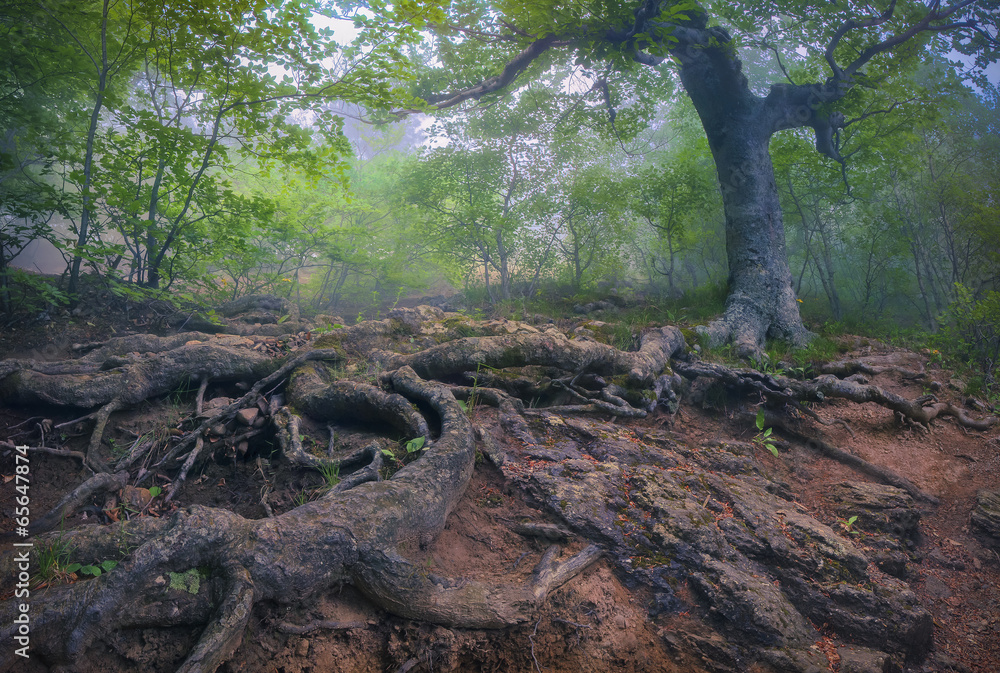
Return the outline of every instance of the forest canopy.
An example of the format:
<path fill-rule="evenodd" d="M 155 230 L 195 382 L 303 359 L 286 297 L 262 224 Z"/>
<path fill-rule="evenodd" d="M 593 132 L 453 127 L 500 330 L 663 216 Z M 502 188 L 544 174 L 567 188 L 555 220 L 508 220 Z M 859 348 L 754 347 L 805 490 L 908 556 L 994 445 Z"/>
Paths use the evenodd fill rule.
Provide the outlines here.
<path fill-rule="evenodd" d="M 474 304 L 612 290 L 678 300 L 685 295 L 727 297 L 722 317 L 704 328 L 712 344 L 733 340 L 748 354 L 758 353 L 767 336 L 802 343 L 810 338 L 799 318 L 859 322 L 877 313 L 932 329 L 955 302 L 988 302 L 997 288 L 996 85 L 986 74 L 996 59 L 996 3 L 736 3 L 298 2 L 152 3 L 135 0 L 60 2 L 7 2 L 0 116 L 3 121 L 0 301 L 7 317 L 29 308 L 39 289 L 51 303 L 75 305 L 81 271 L 93 273 L 118 294 L 136 299 L 162 289 L 173 297 L 221 299 L 265 290 L 294 298 L 305 308 L 336 312 L 434 286 L 461 289 Z M 57 250 L 64 270 L 55 284 L 24 272 L 42 247 Z M 413 121 L 416 113 L 434 113 L 435 123 Z"/>

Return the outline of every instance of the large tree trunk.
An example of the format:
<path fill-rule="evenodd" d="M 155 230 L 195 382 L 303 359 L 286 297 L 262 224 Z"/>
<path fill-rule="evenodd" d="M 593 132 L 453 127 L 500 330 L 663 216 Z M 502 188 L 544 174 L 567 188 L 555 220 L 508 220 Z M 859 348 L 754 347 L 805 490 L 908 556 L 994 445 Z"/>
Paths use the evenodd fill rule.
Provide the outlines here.
<path fill-rule="evenodd" d="M 729 294 L 724 315 L 705 329 L 712 345 L 733 342 L 742 356 L 759 354 L 767 337 L 781 338 L 797 345 L 804 344 L 812 335 L 802 325 L 787 260 L 782 213 L 768 146 L 774 128 L 764 108 L 764 101 L 751 92 L 741 70 L 741 64 L 723 48 L 710 48 L 690 51 L 682 61 L 681 79 L 702 121 L 716 165 L 726 218 L 726 234 L 729 269 Z"/>

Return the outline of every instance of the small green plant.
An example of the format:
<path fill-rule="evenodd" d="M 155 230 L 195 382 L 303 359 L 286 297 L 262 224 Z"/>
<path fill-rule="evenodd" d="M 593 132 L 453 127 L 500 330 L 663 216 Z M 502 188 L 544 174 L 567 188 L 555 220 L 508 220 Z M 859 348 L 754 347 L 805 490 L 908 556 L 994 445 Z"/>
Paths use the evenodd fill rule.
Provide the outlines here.
<path fill-rule="evenodd" d="M 477 363 L 477 375 L 473 379 L 472 391 L 467 402 L 458 399 L 459 406 L 465 414 L 471 417 L 473 414 L 479 398 L 479 374 L 483 368 L 493 369 L 480 363 Z"/>
<path fill-rule="evenodd" d="M 774 443 L 774 439 L 772 435 L 773 428 L 765 428 L 765 413 L 763 408 L 758 410 L 755 423 L 759 432 L 752 440 L 755 445 L 768 449 L 775 457 L 779 457 L 779 452 L 777 447 Z"/>
<path fill-rule="evenodd" d="M 846 519 L 842 518 L 838 518 L 838 522 L 843 530 L 849 534 L 860 535 L 860 531 L 854 529 L 854 525 L 858 520 L 858 515 L 854 515 Z"/>
<path fill-rule="evenodd" d="M 67 575 L 66 567 L 71 553 L 73 549 L 71 545 L 61 539 L 58 539 L 50 545 L 40 548 L 38 552 L 38 566 L 37 577 L 40 583 L 57 583 Z"/>
<path fill-rule="evenodd" d="M 197 380 L 192 380 L 189 376 L 185 376 L 177 387 L 167 395 L 171 405 L 175 407 L 180 406 L 182 402 L 198 390 L 199 386 Z"/>
<path fill-rule="evenodd" d="M 416 453 L 422 450 L 425 450 L 430 447 L 425 446 L 426 440 L 426 436 L 421 436 L 416 438 L 415 438 L 408 441 L 405 446 L 407 454 L 411 454 Z"/>
<path fill-rule="evenodd" d="M 295 507 L 301 506 L 307 503 L 310 499 L 308 495 L 304 489 L 298 493 L 294 499 L 294 503 Z"/>
<path fill-rule="evenodd" d="M 153 486 L 148 489 L 150 494 L 151 498 L 154 498 L 162 494 L 163 491 L 161 487 L 157 486 Z"/>
<path fill-rule="evenodd" d="M 114 460 L 117 461 L 124 457 L 129 451 L 131 447 L 124 443 L 120 443 L 114 438 L 108 438 L 108 442 L 111 453 Z"/>
<path fill-rule="evenodd" d="M 766 355 L 754 361 L 755 366 L 761 373 L 772 376 L 782 376 L 786 373 L 784 370 L 773 363 L 777 361 L 777 358 L 768 357 Z"/>
<path fill-rule="evenodd" d="M 331 489 L 337 485 L 340 481 L 339 472 L 340 466 L 338 462 L 332 463 L 322 463 L 318 468 L 326 483 L 327 488 Z"/>
<path fill-rule="evenodd" d="M 91 564 L 85 565 L 78 563 L 71 564 L 64 569 L 68 573 L 79 573 L 83 575 L 89 575 L 96 578 L 112 570 L 118 565 L 118 561 L 106 560 L 95 565 Z"/>

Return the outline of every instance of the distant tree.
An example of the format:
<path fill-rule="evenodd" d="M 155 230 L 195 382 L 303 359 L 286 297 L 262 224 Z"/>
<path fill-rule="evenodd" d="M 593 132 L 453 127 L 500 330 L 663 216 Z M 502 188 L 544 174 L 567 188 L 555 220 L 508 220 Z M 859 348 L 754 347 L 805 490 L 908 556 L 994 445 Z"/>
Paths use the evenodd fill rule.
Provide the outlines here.
<path fill-rule="evenodd" d="M 342 120 L 330 103 L 344 101 L 363 104 L 374 112 L 412 104 L 414 99 L 397 83 L 407 79 L 410 66 L 401 49 L 415 40 L 423 9 L 418 6 L 397 7 L 390 14 L 401 28 L 376 40 L 341 47 L 329 29 L 317 27 L 314 17 L 328 10 L 322 0 L 253 2 L 238 1 L 167 3 L 144 0 L 45 0 L 35 3 L 14 3 L 22 20 L 48 29 L 17 32 L 19 53 L 33 61 L 1 85 L 0 95 L 14 96 L 27 76 L 53 83 L 40 98 L 43 107 L 57 84 L 71 82 L 77 110 L 60 121 L 78 131 L 83 140 L 50 147 L 49 163 L 60 173 L 73 238 L 64 246 L 69 257 L 69 292 L 75 293 L 82 264 L 89 262 L 97 271 L 120 268 L 123 276 L 154 289 L 168 283 L 179 268 L 194 268 L 196 259 L 171 259 L 180 254 L 199 255 L 198 246 L 192 244 L 210 218 L 226 218 L 245 207 L 233 194 L 231 177 L 248 157 L 255 171 L 280 164 L 331 177 L 342 177 L 350 147 L 341 132 Z M 7 117 L 11 106 L 0 100 L 0 119 Z"/>
<path fill-rule="evenodd" d="M 925 54 L 950 48 L 974 56 L 979 68 L 997 59 L 997 5 L 989 0 L 961 0 L 952 4 L 888 0 L 875 6 L 795 0 L 775 3 L 697 3 L 690 0 L 643 0 L 639 2 L 571 3 L 530 0 L 477 5 L 456 4 L 438 32 L 439 56 L 444 65 L 427 77 L 418 90 L 432 107 L 445 108 L 484 98 L 514 86 L 519 79 L 538 75 L 558 58 L 571 58 L 592 77 L 592 91 L 606 103 L 612 122 L 617 115 L 616 98 L 610 88 L 616 74 L 634 77 L 637 63 L 669 77 L 660 67 L 674 64 L 700 118 L 714 158 L 726 215 L 729 291 L 725 315 L 705 330 L 714 344 L 732 340 L 741 354 L 757 354 L 768 335 L 801 344 L 811 337 L 802 324 L 786 256 L 782 213 L 768 146 L 773 134 L 783 129 L 812 128 L 816 150 L 833 161 L 844 162 L 839 146 L 845 116 L 837 107 L 915 66 Z M 737 49 L 749 46 L 776 53 L 789 81 L 773 83 L 764 91 L 755 90 L 746 79 Z M 792 77 L 781 58 L 802 61 L 794 50 L 806 50 L 805 66 Z M 648 105 L 649 93 L 637 85 L 633 98 L 637 106 Z"/>

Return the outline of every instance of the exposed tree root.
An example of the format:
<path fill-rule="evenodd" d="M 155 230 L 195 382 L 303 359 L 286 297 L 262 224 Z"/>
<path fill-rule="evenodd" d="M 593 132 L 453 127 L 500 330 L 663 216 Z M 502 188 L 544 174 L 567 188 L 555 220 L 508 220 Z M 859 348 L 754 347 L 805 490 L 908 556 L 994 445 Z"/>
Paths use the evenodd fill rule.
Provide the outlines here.
<path fill-rule="evenodd" d="M 931 395 L 909 400 L 872 384 L 861 384 L 854 381 L 840 379 L 831 375 L 823 375 L 810 382 L 805 382 L 799 386 L 800 395 L 822 399 L 822 396 L 843 398 L 858 403 L 873 402 L 897 412 L 909 419 L 925 425 L 938 416 L 949 415 L 954 416 L 960 425 L 978 430 L 986 430 L 1000 422 L 1000 418 L 993 416 L 978 420 L 970 418 L 959 408 L 952 404 L 939 402 Z"/>
<path fill-rule="evenodd" d="M 332 379 L 321 365 L 312 364 L 300 368 L 288 388 L 288 399 L 290 404 L 313 418 L 322 419 L 341 414 L 342 409 L 351 409 L 350 416 L 356 422 L 388 424 L 410 437 L 430 436 L 426 421 L 403 396 L 385 392 L 370 384 Z"/>
<path fill-rule="evenodd" d="M 684 337 L 677 328 L 668 326 L 646 332 L 642 337 L 639 352 L 626 352 L 594 341 L 568 338 L 560 333 L 522 334 L 492 337 L 473 337 L 451 341 L 411 355 L 379 351 L 371 354 L 389 370 L 408 365 L 424 378 L 441 378 L 475 369 L 480 365 L 495 368 L 520 367 L 536 365 L 557 367 L 577 374 L 592 373 L 607 376 L 625 375 L 636 385 L 650 385 L 669 363 L 670 358 L 684 346 Z"/>
<path fill-rule="evenodd" d="M 140 467 L 137 482 L 164 467 L 177 472 L 167 497 L 173 498 L 200 462 L 263 430 L 240 409 L 256 408 L 272 417 L 283 460 L 311 470 L 339 466 L 342 480 L 316 499 L 277 516 L 267 503 L 268 480 L 260 457 L 257 463 L 265 484 L 261 502 L 269 517 L 253 521 L 226 510 L 190 505 L 164 518 L 140 517 L 112 526 L 87 526 L 61 533 L 59 543 L 72 545 L 78 558 L 121 559 L 112 573 L 32 595 L 32 650 L 55 666 L 77 667 L 95 642 L 121 629 L 141 626 L 206 625 L 179 671 L 215 671 L 239 647 L 254 605 L 263 601 L 293 604 L 342 583 L 352 584 L 375 604 L 400 616 L 457 627 L 494 628 L 531 621 L 548 594 L 597 561 L 603 552 L 594 545 L 564 557 L 556 544 L 547 549 L 527 584 L 462 580 L 438 576 L 409 554 L 433 541 L 468 485 L 475 464 L 476 440 L 497 466 L 519 461 L 514 446 L 508 455 L 494 428 L 473 429 L 476 402 L 496 406 L 501 428 L 527 446 L 538 443 L 524 416 L 544 414 L 541 434 L 561 424 L 552 412 L 642 417 L 658 404 L 676 403 L 667 367 L 685 343 L 680 331 L 669 326 L 644 333 L 639 352 L 624 352 L 585 338 L 570 339 L 555 332 L 458 339 L 408 356 L 380 350 L 370 357 L 387 368 L 378 385 L 340 380 L 344 373 L 319 360 L 342 360 L 345 350 L 410 329 L 422 313 L 405 311 L 385 321 L 364 323 L 320 337 L 328 348 L 310 350 L 279 361 L 258 353 L 247 339 L 193 334 L 115 339 L 73 363 L 0 362 L 0 400 L 44 401 L 98 409 L 88 454 L 95 456 L 111 412 L 199 377 L 198 412 L 210 381 L 255 383 L 246 394 L 189 430 L 152 468 Z M 757 512 L 783 506 L 765 487 L 768 478 L 743 455 L 717 450 L 703 480 L 669 468 L 701 459 L 674 449 L 592 432 L 568 419 L 564 424 L 595 445 L 614 446 L 613 460 L 586 455 L 570 441 L 563 460 L 523 472 L 524 478 L 559 507 L 572 531 L 600 530 L 602 543 L 615 542 L 630 559 L 644 559 L 623 536 L 635 533 L 644 554 L 651 548 L 694 569 L 697 586 L 726 619 L 752 621 L 770 641 L 797 647 L 813 636 L 805 619 L 788 624 L 780 616 L 795 591 L 814 594 L 796 565 L 814 551 L 787 536 L 802 532 L 802 540 L 824 539 L 827 578 L 846 586 L 865 574 L 869 561 L 823 526 L 793 511 L 778 510 L 780 525 Z M 821 423 L 829 423 L 803 404 L 833 397 L 876 402 L 920 423 L 951 413 L 966 427 L 989 428 L 996 420 L 975 421 L 954 407 L 925 397 L 911 402 L 875 386 L 825 375 L 806 382 L 699 362 L 675 362 L 674 370 L 689 378 L 708 376 L 741 393 L 754 392 L 798 407 Z M 313 455 L 302 444 L 299 413 L 317 422 L 360 421 L 390 428 L 393 437 L 425 437 L 427 450 L 388 479 L 381 479 L 382 439 L 334 462 L 332 426 L 326 456 Z M 812 437 L 787 418 L 769 412 L 766 421 L 829 456 L 931 503 L 936 500 L 899 476 Z M 101 472 L 70 494 L 32 530 L 48 528 L 99 491 L 124 487 L 129 474 Z M 712 328 L 736 337 L 737 349 L 757 354 L 765 332 L 785 329 L 787 339 L 808 339 L 801 327 L 737 324 L 730 314 Z M 767 565 L 782 557 L 784 589 L 711 555 L 734 554 L 735 549 Z M 152 456 L 168 439 L 141 436 L 118 465 L 125 470 Z M 603 518 L 628 524 L 593 528 L 591 499 L 600 492 L 603 507 L 630 489 L 636 494 Z M 547 524 L 520 524 L 515 532 L 550 541 L 570 538 L 570 529 Z M 279 630 L 299 635 L 320 629 L 350 629 L 364 624 L 318 620 L 303 625 L 279 624 Z M 212 446 L 205 440 L 213 427 L 243 422 L 242 433 Z M 16 604 L 0 603 L 0 639 L 10 641 Z M 542 382 L 499 370 L 530 366 L 546 367 Z M 194 594 L 173 587 L 177 573 L 200 578 Z M 910 608 L 907 617 L 921 634 L 931 619 Z M 838 613 L 826 603 L 816 603 L 816 623 Z M 0 653 L 0 672 L 16 665 L 12 653 Z M 464 375 L 475 385 L 451 386 L 427 379 L 461 380 Z M 55 534 L 38 537 L 37 549 L 56 541 Z M 540 410 L 524 409 L 534 399 L 552 405 Z M 661 576 L 662 600 L 673 600 Z M 729 501 L 744 503 L 727 511 Z M 728 477 L 719 468 L 735 467 Z"/>
<path fill-rule="evenodd" d="M 111 340 L 107 346 L 77 360 L 53 363 L 19 360 L 5 360 L 0 367 L 0 401 L 22 405 L 41 403 L 90 409 L 101 407 L 117 399 L 123 405 L 128 406 L 171 391 L 193 379 L 208 376 L 220 381 L 255 381 L 269 374 L 281 361 L 251 350 L 252 342 L 241 337 L 214 338 L 207 335 L 179 335 L 172 337 L 125 337 Z"/>
<path fill-rule="evenodd" d="M 204 398 L 210 379 L 208 376 L 203 376 L 201 379 L 196 397 L 195 408 L 195 415 L 200 416 L 203 412 Z"/>
<path fill-rule="evenodd" d="M 894 411 L 911 420 L 926 425 L 939 415 L 953 415 L 962 426 L 984 431 L 1000 421 L 999 417 L 994 416 L 979 420 L 970 418 L 960 409 L 949 403 L 938 403 L 932 395 L 909 400 L 875 385 L 840 379 L 832 375 L 822 375 L 810 381 L 801 381 L 781 376 L 773 376 L 752 370 L 733 369 L 720 365 L 700 362 L 676 363 L 675 370 L 687 378 L 705 376 L 719 380 L 729 387 L 739 390 L 758 392 L 774 400 L 797 405 L 803 402 L 820 402 L 827 398 L 840 398 L 859 403 L 873 402 Z"/>
<path fill-rule="evenodd" d="M 127 484 L 128 476 L 127 472 L 122 471 L 114 474 L 106 473 L 100 473 L 96 474 L 62 498 L 56 506 L 42 517 L 32 521 L 29 530 L 33 535 L 54 529 L 66 517 L 71 515 L 81 506 L 87 502 L 96 494 L 121 490 Z"/>
<path fill-rule="evenodd" d="M 229 422 L 242 409 L 256 402 L 261 390 L 281 380 L 298 367 L 311 360 L 330 359 L 340 359 L 343 355 L 334 349 L 317 349 L 306 351 L 289 360 L 276 370 L 256 382 L 244 396 L 225 407 L 213 416 L 205 420 L 194 430 L 186 435 L 172 450 L 157 463 L 156 467 L 162 466 L 182 455 L 191 446 L 193 455 L 189 455 L 185 461 L 187 468 L 184 472 L 185 476 L 200 454 L 204 441 L 204 437 L 212 426 Z M 168 498 L 172 498 L 183 481 L 175 481 Z M 141 478 L 151 472 L 144 472 Z"/>
<path fill-rule="evenodd" d="M 140 624 L 158 611 L 157 623 L 210 623 L 180 669 L 185 672 L 212 671 L 238 646 L 253 603 L 266 599 L 290 603 L 340 582 L 352 582 L 377 604 L 398 614 L 454 626 L 497 626 L 526 621 L 548 593 L 598 559 L 600 552 L 593 546 L 561 562 L 556 547 L 547 552 L 528 587 L 495 587 L 426 575 L 398 553 L 403 541 L 431 539 L 443 529 L 446 517 L 464 491 L 472 472 L 475 454 L 472 427 L 447 387 L 420 380 L 410 368 L 402 368 L 391 377 L 395 391 L 432 407 L 441 417 L 442 433 L 421 459 L 401 469 L 388 481 L 364 483 L 345 491 L 331 491 L 318 499 L 276 517 L 253 521 L 224 510 L 193 506 L 178 511 L 168 520 L 137 519 L 114 526 L 70 531 L 65 538 L 82 557 L 105 558 L 125 540 L 131 553 L 115 570 L 96 579 L 51 589 L 34 599 L 33 643 L 48 661 L 70 665 L 85 652 L 94 639 L 118 629 Z M 196 596 L 167 588 L 166 574 L 208 567 L 212 573 Z M 2 637 L 10 642 L 16 605 L 9 601 L 0 607 Z M 15 663 L 12 651 L 4 651 L 1 669 L 7 671 Z M 204 600 L 211 595 L 223 595 L 222 601 Z"/>
<path fill-rule="evenodd" d="M 39 446 L 27 446 L 27 451 L 31 452 L 48 454 L 57 456 L 74 458 L 81 461 L 85 461 L 85 456 L 82 452 Z M 9 449 L 13 449 L 18 445 L 14 442 L 4 441 L 0 441 L 0 446 Z"/>
<path fill-rule="evenodd" d="M 277 627 L 280 632 L 296 635 L 305 635 L 318 630 L 346 630 L 358 628 L 367 628 L 366 622 L 352 621 L 347 621 L 315 620 L 303 625 L 297 625 L 285 622 L 279 623 Z"/>
<path fill-rule="evenodd" d="M 97 452 L 101 444 L 105 428 L 112 413 L 122 408 L 122 404 L 121 400 L 116 398 L 110 401 L 99 409 L 95 416 L 95 425 L 93 429 L 86 453 L 85 463 L 96 472 L 102 472 L 106 469 L 100 462 L 97 456 Z"/>
<path fill-rule="evenodd" d="M 935 506 L 939 504 L 939 499 L 919 488 L 907 479 L 887 468 L 871 463 L 856 455 L 833 446 L 813 433 L 808 434 L 795 422 L 788 419 L 787 415 L 765 410 L 765 422 L 768 427 L 777 427 L 787 435 L 802 443 L 807 447 L 818 451 L 827 457 L 850 467 L 883 483 L 905 490 L 914 498 Z"/>
<path fill-rule="evenodd" d="M 918 380 L 927 378 L 927 373 L 922 369 L 918 371 L 896 366 L 878 366 L 859 360 L 833 362 L 825 364 L 821 367 L 821 373 L 833 375 L 839 378 L 846 378 L 860 373 L 870 376 L 874 376 L 888 372 L 895 372 L 900 374 L 903 378 L 911 380 Z"/>

